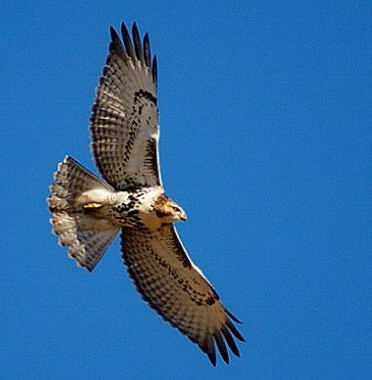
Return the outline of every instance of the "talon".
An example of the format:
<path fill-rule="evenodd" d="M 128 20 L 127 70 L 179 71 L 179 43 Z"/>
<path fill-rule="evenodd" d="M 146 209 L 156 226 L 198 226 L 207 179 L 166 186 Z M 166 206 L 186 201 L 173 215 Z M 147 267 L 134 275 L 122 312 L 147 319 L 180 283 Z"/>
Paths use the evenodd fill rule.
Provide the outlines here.
<path fill-rule="evenodd" d="M 84 209 L 95 208 L 99 208 L 103 206 L 104 205 L 100 203 L 96 203 L 92 202 L 93 203 L 89 203 L 84 205 L 83 206 Z"/>

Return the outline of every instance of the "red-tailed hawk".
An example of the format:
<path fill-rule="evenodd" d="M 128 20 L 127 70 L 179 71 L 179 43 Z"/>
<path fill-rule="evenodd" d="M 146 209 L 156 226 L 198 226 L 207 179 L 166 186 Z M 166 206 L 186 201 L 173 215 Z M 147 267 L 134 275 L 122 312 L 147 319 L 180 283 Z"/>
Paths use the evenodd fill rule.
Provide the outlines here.
<path fill-rule="evenodd" d="M 222 304 L 218 295 L 198 268 L 192 263 L 177 234 L 173 222 L 187 219 L 183 209 L 165 195 L 160 175 L 158 152 L 157 67 L 156 56 L 152 60 L 148 34 L 141 40 L 136 24 L 132 27 L 132 39 L 123 23 L 121 27 L 123 43 L 114 29 L 110 28 L 111 38 L 109 53 L 97 91 L 90 126 L 92 141 L 91 146 L 96 163 L 104 179 L 100 179 L 69 157 L 59 164 L 48 200 L 54 232 L 58 235 L 60 244 L 68 247 L 69 254 L 81 266 L 92 271 L 115 236 L 121 231 L 122 254 L 129 273 L 142 297 L 167 321 L 196 343 L 208 356 L 212 364 L 216 364 L 215 344 L 225 362 L 230 362 L 226 344 L 235 355 L 240 356 L 234 338 L 245 341 L 232 322 L 240 322 Z"/>

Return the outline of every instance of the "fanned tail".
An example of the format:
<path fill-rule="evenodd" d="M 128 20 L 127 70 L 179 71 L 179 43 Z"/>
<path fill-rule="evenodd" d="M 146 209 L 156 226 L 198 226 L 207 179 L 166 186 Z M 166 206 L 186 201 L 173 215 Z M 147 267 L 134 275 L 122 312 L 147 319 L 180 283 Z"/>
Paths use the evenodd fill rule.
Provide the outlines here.
<path fill-rule="evenodd" d="M 93 191 L 94 195 L 98 198 L 114 191 L 114 189 L 108 184 L 94 175 L 70 157 L 66 156 L 63 162 L 59 164 L 58 169 L 54 176 L 54 183 L 50 186 L 51 194 L 48 198 L 49 208 L 52 214 L 51 222 L 53 226 L 53 230 L 59 237 L 59 243 L 64 246 L 68 246 L 69 256 L 76 259 L 78 264 L 92 271 L 105 252 L 111 242 L 119 230 L 108 221 L 104 219 L 99 219 L 87 210 L 87 207 L 95 207 L 95 203 L 89 203 L 89 198 L 85 194 Z"/>

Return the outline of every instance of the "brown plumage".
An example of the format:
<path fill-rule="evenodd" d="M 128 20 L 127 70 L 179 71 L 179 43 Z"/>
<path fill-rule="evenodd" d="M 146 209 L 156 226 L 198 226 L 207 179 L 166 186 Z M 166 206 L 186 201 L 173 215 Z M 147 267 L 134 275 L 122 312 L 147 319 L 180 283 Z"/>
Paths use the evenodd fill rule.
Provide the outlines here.
<path fill-rule="evenodd" d="M 132 37 L 123 23 L 121 29 L 123 44 L 114 29 L 110 28 L 111 38 L 109 53 L 98 88 L 91 118 L 91 145 L 95 160 L 103 179 L 98 178 L 68 156 L 58 167 L 48 200 L 52 218 L 53 230 L 59 237 L 60 244 L 67 246 L 71 257 L 80 265 L 92 271 L 117 233 L 121 230 L 122 253 L 129 274 L 143 299 L 167 321 L 200 347 L 208 356 L 212 364 L 216 364 L 216 346 L 225 362 L 229 363 L 228 347 L 234 355 L 240 356 L 235 340 L 245 341 L 232 322 L 240 322 L 223 305 L 217 293 L 198 268 L 193 264 L 177 234 L 173 222 L 186 219 L 185 211 L 165 194 L 160 175 L 158 152 L 159 131 L 157 101 L 157 59 L 151 55 L 148 33 L 142 41 L 137 26 L 133 24 Z"/>

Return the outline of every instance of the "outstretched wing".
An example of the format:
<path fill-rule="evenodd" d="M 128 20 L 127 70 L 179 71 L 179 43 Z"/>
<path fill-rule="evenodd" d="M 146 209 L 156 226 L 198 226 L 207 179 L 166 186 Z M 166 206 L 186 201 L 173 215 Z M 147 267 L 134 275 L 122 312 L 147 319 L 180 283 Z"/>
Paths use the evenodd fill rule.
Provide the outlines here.
<path fill-rule="evenodd" d="M 214 366 L 216 362 L 215 342 L 225 362 L 229 363 L 229 357 L 225 342 L 236 356 L 240 356 L 233 335 L 241 341 L 245 341 L 231 321 L 239 322 L 222 304 L 217 294 L 198 268 L 194 266 L 187 254 L 172 224 L 167 224 L 159 231 L 152 231 L 133 229 L 123 229 L 122 238 L 123 257 L 129 273 L 142 297 L 166 320 L 197 344 L 208 356 Z"/>
<path fill-rule="evenodd" d="M 91 121 L 92 149 L 96 163 L 102 175 L 115 189 L 120 190 L 138 186 L 155 186 L 161 184 L 160 171 L 158 161 L 158 117 L 156 93 L 157 71 L 157 64 L 156 57 L 151 61 L 150 45 L 148 34 L 145 35 L 142 44 L 136 24 L 132 28 L 133 41 L 123 23 L 121 27 L 124 46 L 114 28 L 110 29 L 112 40 L 109 47 L 109 53 L 97 91 Z"/>

